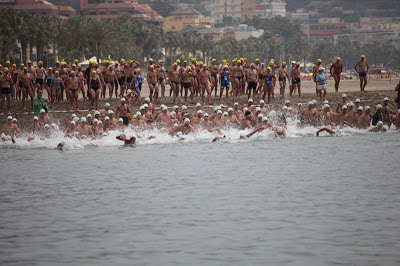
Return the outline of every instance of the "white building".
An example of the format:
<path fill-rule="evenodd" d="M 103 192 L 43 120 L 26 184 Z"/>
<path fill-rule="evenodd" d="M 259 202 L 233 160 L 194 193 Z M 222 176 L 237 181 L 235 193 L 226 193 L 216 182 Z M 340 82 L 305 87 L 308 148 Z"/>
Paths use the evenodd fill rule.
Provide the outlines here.
<path fill-rule="evenodd" d="M 286 3 L 281 1 L 282 0 L 256 0 L 255 7 L 255 16 L 263 18 L 268 18 L 278 16 L 286 17 Z"/>

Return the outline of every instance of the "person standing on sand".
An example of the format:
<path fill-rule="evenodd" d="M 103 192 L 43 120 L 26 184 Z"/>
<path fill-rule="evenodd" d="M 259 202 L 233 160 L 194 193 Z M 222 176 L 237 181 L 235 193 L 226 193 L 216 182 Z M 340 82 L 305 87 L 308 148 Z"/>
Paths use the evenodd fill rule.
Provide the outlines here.
<path fill-rule="evenodd" d="M 330 70 L 330 75 L 333 76 L 333 77 L 335 81 L 335 92 L 338 93 L 339 86 L 340 80 L 340 75 L 343 69 L 343 64 L 341 61 L 340 57 L 337 57 L 336 61 L 331 65 Z M 333 72 L 332 74 L 332 70 L 333 68 Z"/>
<path fill-rule="evenodd" d="M 300 62 L 296 62 L 296 66 L 293 68 L 292 69 L 292 90 L 295 91 L 296 86 L 297 86 L 299 97 L 301 97 L 301 87 L 300 70 Z"/>
<path fill-rule="evenodd" d="M 354 68 L 355 68 L 355 71 L 359 74 L 360 82 L 360 88 L 362 92 L 365 92 L 365 88 L 367 84 L 367 73 L 369 72 L 369 68 L 370 68 L 367 61 L 366 62 L 365 57 L 363 54 L 360 61 L 358 61 Z"/>
<path fill-rule="evenodd" d="M 397 96 L 394 100 L 397 104 L 398 109 L 400 109 L 400 79 L 399 82 L 396 86 L 395 89 L 396 92 L 397 90 Z"/>
<path fill-rule="evenodd" d="M 319 68 L 323 67 L 322 66 L 322 60 L 320 59 L 318 59 L 316 65 L 313 66 L 313 81 L 316 82 L 316 77 L 319 72 Z M 318 97 L 318 83 L 316 83 L 316 94 Z"/>

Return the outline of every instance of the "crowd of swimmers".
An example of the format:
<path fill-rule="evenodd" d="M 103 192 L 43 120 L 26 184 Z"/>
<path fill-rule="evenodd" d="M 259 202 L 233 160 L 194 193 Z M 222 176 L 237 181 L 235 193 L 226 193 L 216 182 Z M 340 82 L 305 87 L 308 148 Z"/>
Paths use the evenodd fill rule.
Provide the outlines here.
<path fill-rule="evenodd" d="M 95 109 L 99 109 L 99 98 L 125 98 L 129 103 L 131 99 L 141 102 L 142 83 L 146 81 L 150 90 L 149 98 L 156 103 L 160 103 L 158 98 L 166 96 L 166 83 L 170 85 L 169 97 L 173 97 L 174 105 L 179 96 L 183 98 L 185 103 L 189 100 L 194 104 L 194 97 L 201 97 L 203 104 L 211 104 L 211 97 L 214 92 L 214 97 L 244 96 L 264 99 L 268 104 L 275 95 L 275 87 L 279 87 L 279 94 L 284 97 L 287 84 L 289 89 L 290 96 L 297 94 L 301 97 L 301 81 L 300 62 L 293 61 L 288 65 L 284 62 L 280 63 L 273 59 L 267 64 L 262 63 L 257 58 L 253 64 L 245 58 L 235 59 L 229 63 L 225 60 L 219 63 L 214 58 L 208 65 L 194 59 L 182 62 L 178 59 L 170 67 L 165 67 L 162 60 L 149 59 L 145 66 L 146 72 L 146 77 L 142 76 L 139 61 L 122 59 L 113 63 L 105 59 L 99 64 L 94 61 L 90 61 L 88 67 L 83 69 L 76 59 L 70 65 L 63 61 L 56 61 L 54 66 L 46 69 L 41 61 L 35 67 L 30 60 L 25 67 L 24 63 L 18 67 L 8 61 L 0 69 L 1 105 L 0 112 L 4 112 L 4 106 L 7 101 L 7 110 L 10 114 L 10 100 L 21 100 L 21 107 L 25 112 L 27 108 L 26 100 L 30 99 L 30 105 L 34 107 L 35 92 L 47 90 L 48 104 L 51 108 L 59 108 L 65 98 L 68 102 L 71 109 L 78 109 L 78 99 L 83 98 L 84 103 L 89 103 Z M 335 91 L 338 92 L 343 66 L 341 60 L 338 56 L 336 60 L 325 68 L 322 60 L 318 59 L 312 70 L 316 93 L 321 101 L 325 100 L 327 79 L 329 74 L 335 79 Z M 369 66 L 363 55 L 355 66 L 355 70 L 359 75 L 361 91 L 365 91 Z"/>
<path fill-rule="evenodd" d="M 149 96 L 145 98 L 144 103 L 136 110 L 132 110 L 126 99 L 122 98 L 118 106 L 112 111 L 110 104 L 106 103 L 104 108 L 79 118 L 76 114 L 72 114 L 72 119 L 59 127 L 64 129 L 65 138 L 88 139 L 97 139 L 107 136 L 112 130 L 121 133 L 116 137 L 128 144 L 134 144 L 144 130 L 156 129 L 176 137 L 180 140 L 184 140 L 184 135 L 191 134 L 204 130 L 215 134 L 213 141 L 224 139 L 226 132 L 232 129 L 236 129 L 242 132 L 239 138 L 249 138 L 260 131 L 269 130 L 278 138 L 286 138 L 287 125 L 293 125 L 300 127 L 311 126 L 317 130 L 317 136 L 322 130 L 334 135 L 346 127 L 352 127 L 371 132 L 386 132 L 387 128 L 394 127 L 400 130 L 400 110 L 396 110 L 389 105 L 390 101 L 386 96 L 382 103 L 377 105 L 374 113 L 369 106 L 363 106 L 360 99 L 349 101 L 346 94 L 342 94 L 342 100 L 331 105 L 327 100 L 318 102 L 314 99 L 306 104 L 291 105 L 290 100 L 286 100 L 284 105 L 277 111 L 270 109 L 263 99 L 258 104 L 254 103 L 253 98 L 249 98 L 247 103 L 241 106 L 236 101 L 231 108 L 222 104 L 209 109 L 209 107 L 203 107 L 201 103 L 197 103 L 195 108 L 189 111 L 186 105 L 169 108 L 162 104 L 156 109 Z M 54 132 L 59 130 L 57 125 L 53 123 L 43 108 L 39 115 L 34 117 L 27 136 L 28 142 L 38 138 L 44 140 L 51 137 Z M 22 136 L 16 118 L 8 116 L 7 121 L 0 133 L 3 141 L 15 141 Z M 135 132 L 135 136 L 126 136 L 125 132 Z M 155 138 L 154 135 L 147 138 Z"/>

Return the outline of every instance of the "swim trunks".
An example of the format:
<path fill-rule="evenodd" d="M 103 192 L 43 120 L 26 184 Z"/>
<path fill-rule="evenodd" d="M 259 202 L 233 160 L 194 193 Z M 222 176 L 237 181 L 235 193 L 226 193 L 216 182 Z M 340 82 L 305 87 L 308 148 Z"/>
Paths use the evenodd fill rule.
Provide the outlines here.
<path fill-rule="evenodd" d="M 359 77 L 366 77 L 367 75 L 367 73 L 365 72 L 360 72 L 359 75 Z"/>
<path fill-rule="evenodd" d="M 257 86 L 257 83 L 255 82 L 249 82 L 248 85 L 248 89 L 251 90 L 251 89 L 256 90 Z"/>
<path fill-rule="evenodd" d="M 11 88 L 2 88 L 2 94 L 10 94 L 11 92 Z"/>

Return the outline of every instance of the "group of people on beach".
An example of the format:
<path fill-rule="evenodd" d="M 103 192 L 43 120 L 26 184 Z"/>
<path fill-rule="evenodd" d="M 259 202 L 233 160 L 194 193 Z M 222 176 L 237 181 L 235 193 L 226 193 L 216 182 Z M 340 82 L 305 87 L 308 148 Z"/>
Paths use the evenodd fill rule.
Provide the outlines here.
<path fill-rule="evenodd" d="M 145 97 L 145 103 L 134 112 L 124 97 L 119 104 L 113 111 L 109 103 L 105 104 L 104 109 L 98 110 L 79 118 L 76 114 L 72 114 L 72 120 L 66 123 L 64 133 L 66 138 L 86 139 L 90 138 L 95 139 L 105 137 L 113 130 L 121 133 L 116 137 L 128 144 L 133 144 L 144 130 L 156 129 L 176 137 L 180 140 L 184 140 L 184 135 L 195 133 L 202 130 L 216 133 L 213 142 L 225 138 L 225 133 L 233 128 L 242 131 L 240 138 L 249 138 L 260 131 L 269 130 L 278 138 L 285 138 L 288 124 L 298 127 L 312 126 L 318 129 L 317 136 L 322 131 L 326 131 L 331 134 L 335 134 L 345 127 L 353 127 L 371 132 L 384 132 L 393 125 L 400 130 L 400 109 L 396 111 L 389 104 L 389 99 L 385 97 L 382 103 L 377 105 L 374 114 L 369 106 L 363 106 L 359 98 L 349 102 L 346 94 L 342 94 L 342 100 L 336 104 L 336 108 L 332 108 L 328 101 L 317 102 L 316 100 L 309 101 L 306 105 L 300 104 L 292 106 L 290 100 L 286 100 L 280 111 L 271 110 L 262 99 L 256 105 L 251 97 L 247 103 L 241 106 L 236 101 L 231 108 L 222 104 L 207 111 L 207 107 L 203 107 L 201 103 L 197 103 L 195 108 L 191 110 L 184 104 L 180 109 L 177 105 L 170 109 L 162 104 L 157 109 L 149 97 Z M 38 116 L 34 116 L 27 140 L 31 141 L 37 138 L 44 140 L 51 137 L 53 132 L 59 128 L 50 119 L 45 110 L 41 109 Z M 8 115 L 7 121 L 0 133 L 3 141 L 13 141 L 22 135 L 16 119 Z M 135 136 L 126 136 L 125 132 L 135 132 Z M 155 135 L 147 138 L 155 138 Z"/>
<path fill-rule="evenodd" d="M 149 98 L 156 103 L 166 94 L 166 83 L 170 84 L 169 96 L 173 98 L 174 105 L 180 94 L 186 104 L 189 98 L 192 104 L 195 97 L 201 97 L 203 103 L 211 104 L 211 97 L 214 92 L 214 97 L 244 96 L 264 99 L 269 103 L 275 94 L 275 87 L 279 85 L 279 92 L 281 96 L 285 95 L 287 82 L 290 96 L 297 93 L 301 97 L 301 81 L 300 62 L 292 61 L 290 65 L 285 62 L 279 63 L 272 58 L 268 64 L 261 63 L 257 58 L 253 64 L 245 58 L 233 59 L 230 64 L 225 60 L 218 64 L 214 58 L 208 66 L 194 58 L 188 62 L 177 60 L 167 69 L 164 65 L 162 60 L 149 59 L 146 65 L 146 77 L 142 76 L 139 61 L 122 59 L 111 64 L 109 60 L 103 60 L 100 65 L 94 61 L 90 61 L 88 67 L 84 70 L 76 58 L 72 64 L 61 61 L 56 61 L 54 66 L 47 69 L 43 67 L 43 62 L 39 61 L 37 66 L 33 66 L 31 61 L 28 61 L 26 67 L 23 63 L 19 67 L 7 61 L 4 66 L 0 66 L 1 106 L 0 112 L 4 112 L 4 105 L 7 100 L 7 110 L 10 114 L 10 100 L 21 100 L 23 111 L 27 110 L 26 102 L 30 97 L 30 105 L 34 106 L 35 92 L 47 90 L 49 106 L 57 105 L 58 109 L 65 96 L 71 107 L 77 111 L 79 94 L 81 94 L 84 102 L 90 102 L 95 109 L 99 108 L 99 98 L 105 98 L 108 90 L 109 99 L 124 97 L 128 101 L 132 100 L 141 102 L 142 83 L 146 81 L 150 90 Z M 312 70 L 313 80 L 315 84 L 316 92 L 321 101 L 325 100 L 328 73 L 335 79 L 335 91 L 338 92 L 343 66 L 341 60 L 338 56 L 336 61 L 330 64 L 329 70 L 323 66 L 322 60 L 318 59 Z M 360 91 L 365 91 L 369 66 L 363 55 L 354 67 L 360 78 Z"/>

